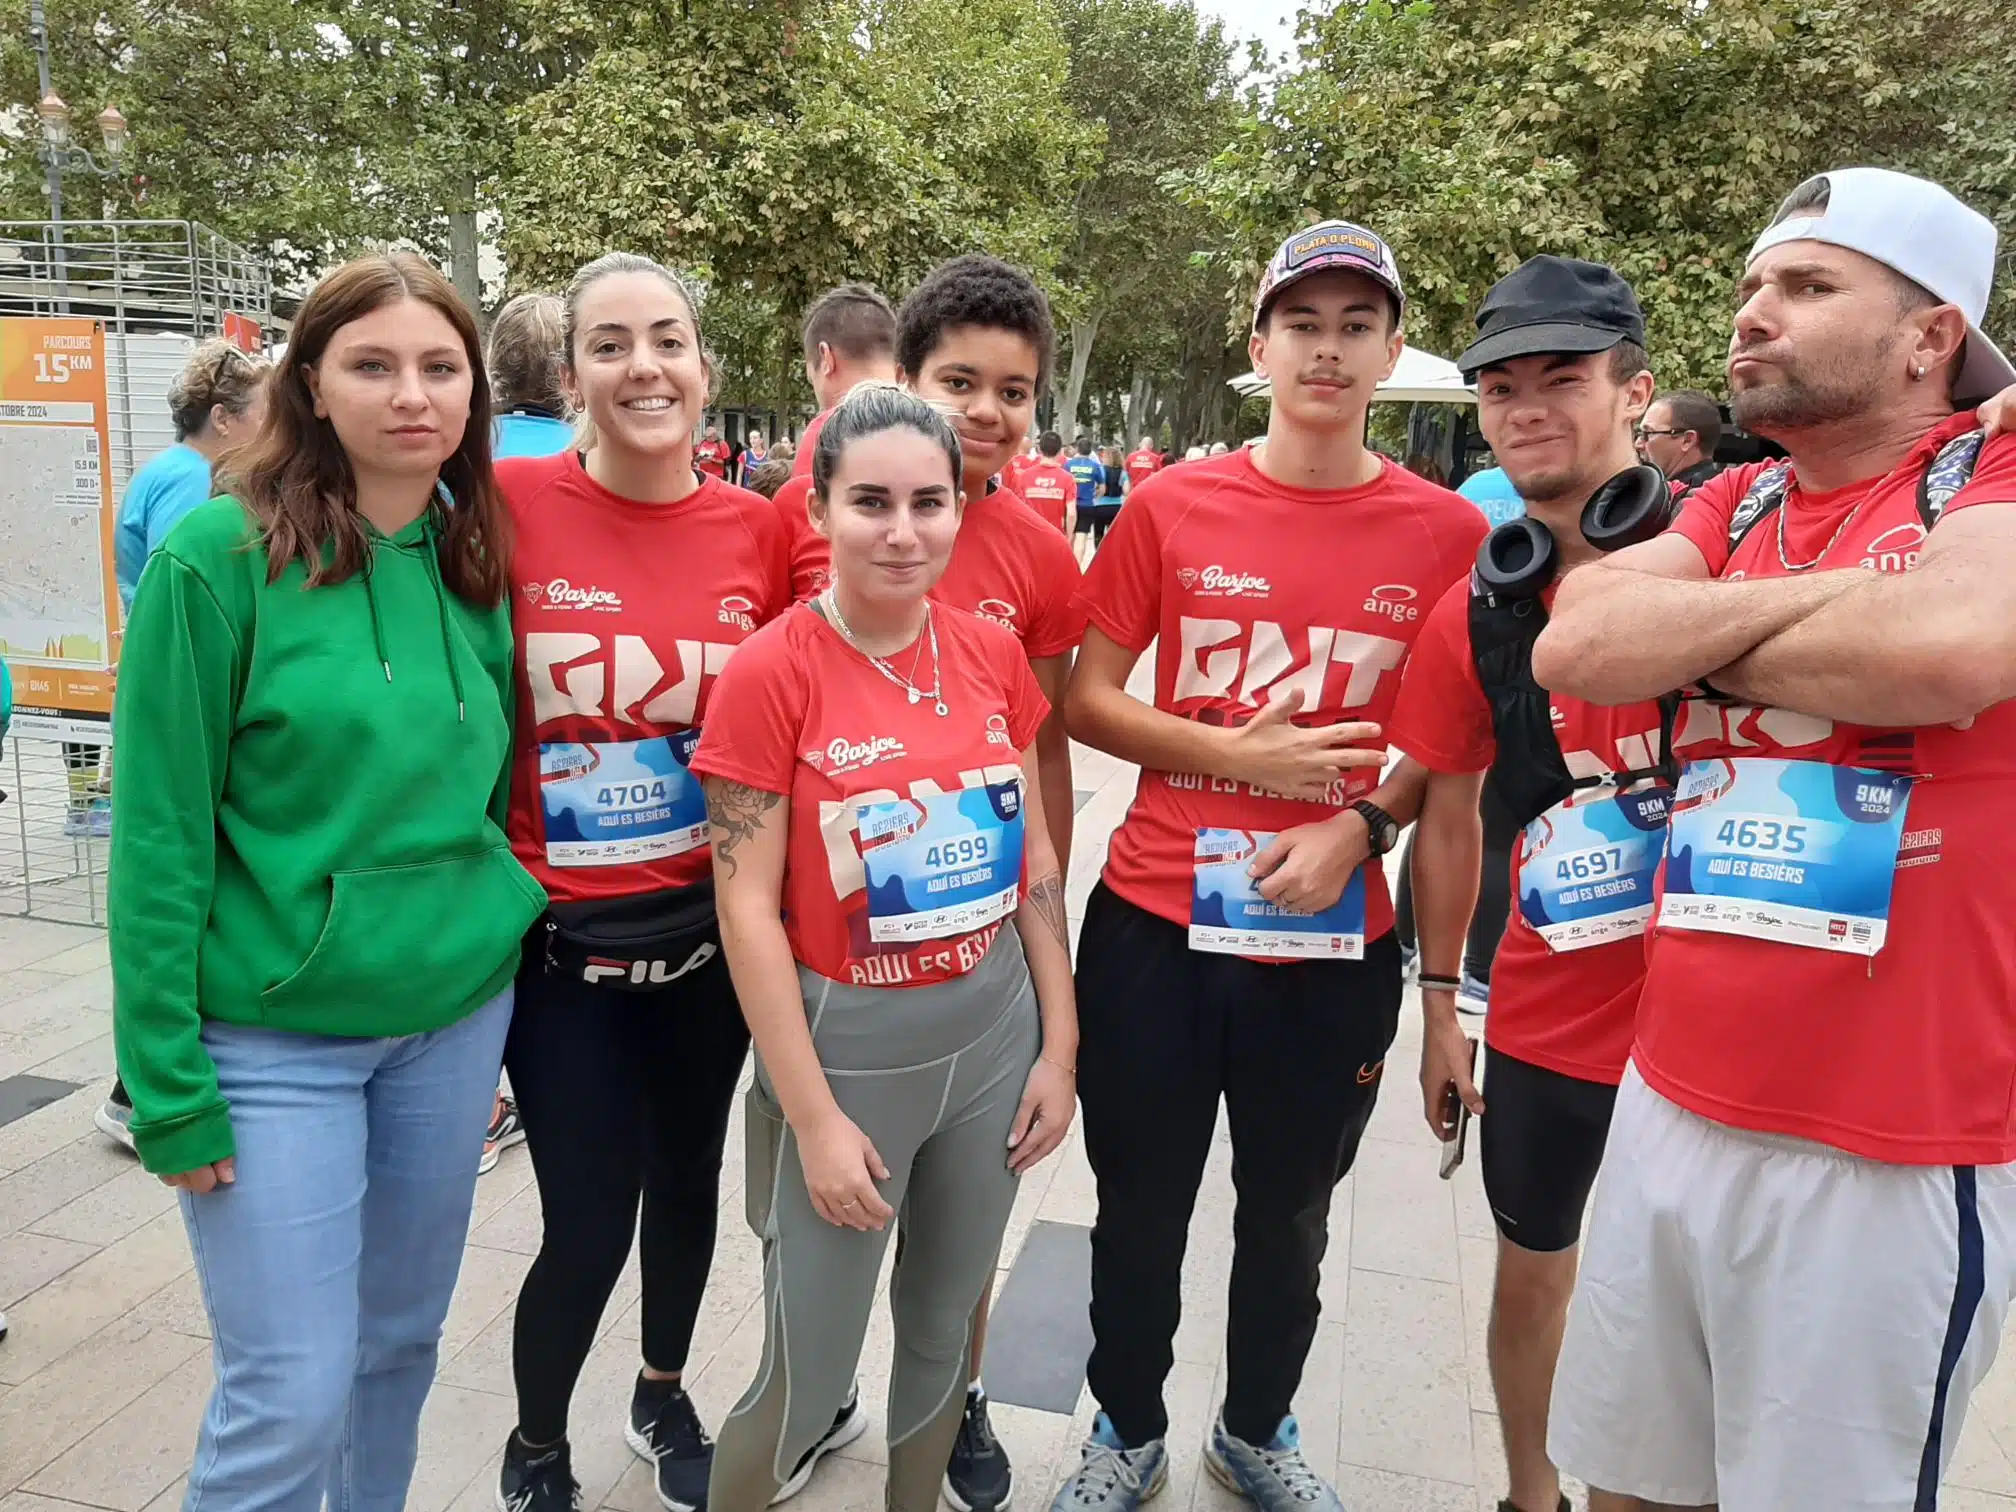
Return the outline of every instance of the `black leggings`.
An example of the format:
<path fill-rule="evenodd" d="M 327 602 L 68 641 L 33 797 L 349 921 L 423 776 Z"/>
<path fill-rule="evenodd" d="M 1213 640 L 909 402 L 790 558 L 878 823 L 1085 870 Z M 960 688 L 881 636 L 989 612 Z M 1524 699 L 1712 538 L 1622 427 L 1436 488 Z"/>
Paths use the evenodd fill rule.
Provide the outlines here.
<path fill-rule="evenodd" d="M 522 1286 L 515 1317 L 513 1361 L 521 1437 L 540 1445 L 565 1437 L 571 1394 L 636 1235 L 641 1246 L 643 1362 L 653 1370 L 676 1373 L 684 1367 L 714 1252 L 721 1162 L 730 1107 L 750 1039 L 721 954 L 654 993 L 618 993 L 545 968 L 542 926 L 526 942 L 505 1061 L 525 1128 L 543 1211 L 542 1246 Z"/>
<path fill-rule="evenodd" d="M 1463 974 L 1489 986 L 1493 959 L 1508 921 L 1511 896 L 1511 859 L 1520 828 L 1493 795 L 1487 783 L 1481 802 L 1483 841 L 1478 897 L 1469 928 L 1462 968 Z M 1411 831 L 1403 855 L 1395 905 L 1396 932 L 1402 944 L 1410 950 L 1418 948 L 1412 897 L 1412 866 L 1415 832 Z"/>

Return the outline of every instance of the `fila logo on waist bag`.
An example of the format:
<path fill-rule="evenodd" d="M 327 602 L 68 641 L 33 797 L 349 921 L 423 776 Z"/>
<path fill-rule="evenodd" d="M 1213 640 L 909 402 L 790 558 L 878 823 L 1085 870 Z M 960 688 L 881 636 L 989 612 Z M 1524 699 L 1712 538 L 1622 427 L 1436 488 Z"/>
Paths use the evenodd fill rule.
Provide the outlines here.
<path fill-rule="evenodd" d="M 673 970 L 663 959 L 641 959 L 629 960 L 592 956 L 587 956 L 582 974 L 584 981 L 592 985 L 623 979 L 635 985 L 659 985 L 671 982 L 707 963 L 718 951 L 713 941 L 703 941 L 683 963 Z"/>

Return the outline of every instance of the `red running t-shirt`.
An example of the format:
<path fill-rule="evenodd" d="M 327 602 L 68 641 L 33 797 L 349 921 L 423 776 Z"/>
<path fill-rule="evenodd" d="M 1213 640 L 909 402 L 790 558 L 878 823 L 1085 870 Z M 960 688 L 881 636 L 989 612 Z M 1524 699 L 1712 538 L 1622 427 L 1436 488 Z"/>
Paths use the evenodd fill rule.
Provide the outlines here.
<path fill-rule="evenodd" d="M 1068 519 L 1068 506 L 1076 497 L 1076 481 L 1057 463 L 1045 459 L 1023 469 L 1019 483 L 1011 485 L 1037 514 L 1061 533 Z"/>
<path fill-rule="evenodd" d="M 1557 951 L 1527 922 L 1519 904 L 1518 878 L 1527 853 L 1523 834 L 1512 854 L 1512 909 L 1493 965 L 1486 1042 L 1492 1049 L 1567 1076 L 1614 1085 L 1619 1082 L 1631 1047 L 1645 958 L 1643 933 L 1578 949 Z M 1454 585 L 1432 608 L 1413 647 L 1387 737 L 1390 743 L 1438 773 L 1486 772 L 1498 755 L 1490 708 L 1476 670 L 1469 632 L 1470 586 L 1467 580 Z M 1551 699 L 1554 732 L 1571 776 L 1586 778 L 1649 770 L 1658 760 L 1660 713 L 1656 702 L 1606 708 L 1556 693 Z"/>
<path fill-rule="evenodd" d="M 932 902 L 1002 857 L 1000 833 L 967 827 L 958 817 L 977 804 L 983 816 L 1012 816 L 1021 835 L 1022 756 L 1049 710 L 1015 638 L 974 615 L 935 609 L 946 717 L 927 702 L 913 703 L 811 607 L 801 605 L 748 641 L 721 680 L 694 770 L 790 798 L 783 897 L 785 927 L 795 959 L 830 980 L 909 988 L 956 978 L 975 967 L 1012 913 L 1027 867 L 1004 865 L 977 889 L 994 901 L 985 924 L 930 934 Z M 928 878 L 914 878 L 908 892 L 885 876 L 870 891 L 877 850 L 904 833 L 890 828 L 892 816 L 911 831 L 936 799 L 910 861 L 922 865 L 924 848 L 934 839 L 951 860 L 930 856 Z M 878 942 L 874 932 L 893 920 L 912 937 Z M 916 683 L 931 687 L 928 641 Z M 907 648 L 888 660 L 906 669 L 913 653 Z"/>
<path fill-rule="evenodd" d="M 1675 735 L 1682 760 L 1772 757 L 1914 775 L 1891 895 L 1886 944 L 1872 957 L 1654 923 L 1633 1058 L 1649 1085 L 1686 1109 L 1735 1127 L 1810 1138 L 1870 1159 L 1911 1164 L 1998 1164 L 2016 1160 L 2016 785 L 2016 703 L 1998 704 L 1961 728 L 1878 729 L 1839 723 L 1783 709 L 1689 701 Z M 1790 493 L 1784 504 L 1784 552 L 1795 563 L 1896 572 L 1913 570 L 1925 540 L 1915 500 L 1926 462 L 1946 441 L 1979 425 L 1970 413 L 1942 423 L 1888 476 L 1823 494 Z M 1775 519 L 1765 519 L 1731 554 L 1727 529 L 1761 465 L 1725 471 L 1690 497 L 1675 528 L 1701 550 L 1713 575 L 1723 578 L 1784 577 Z M 1972 479 L 1945 511 L 2016 502 L 2016 435 L 1988 441 Z"/>
<path fill-rule="evenodd" d="M 511 603 L 517 662 L 512 798 L 507 829 L 515 854 L 557 902 L 628 896 L 700 882 L 711 870 L 704 806 L 686 764 L 729 656 L 762 625 L 790 607 L 785 542 L 767 501 L 710 477 L 687 499 L 671 504 L 637 502 L 612 494 L 587 475 L 576 451 L 548 457 L 505 460 L 495 470 L 515 523 Z"/>
<path fill-rule="evenodd" d="M 1127 455 L 1123 464 L 1130 490 L 1162 469 L 1161 455 L 1151 450 L 1138 450 Z"/>
<path fill-rule="evenodd" d="M 788 540 L 792 597 L 797 601 L 808 600 L 826 588 L 831 581 L 829 544 L 812 525 L 807 506 L 813 490 L 813 481 L 809 471 L 803 475 L 795 474 L 780 487 L 772 502 Z"/>
<path fill-rule="evenodd" d="M 966 505 L 950 565 L 932 594 L 934 599 L 995 620 L 1013 631 L 1031 660 L 1062 654 L 1077 647 L 1086 621 L 1075 599 L 1082 575 L 1068 542 L 1023 501 L 1004 487 Z M 774 505 L 790 531 L 791 584 L 794 598 L 802 602 L 822 591 L 831 581 L 829 544 L 810 524 L 805 508 L 811 482 L 793 479 L 780 490 Z"/>
<path fill-rule="evenodd" d="M 1468 573 L 1488 526 L 1471 503 L 1390 463 L 1373 482 L 1350 490 L 1294 489 L 1267 478 L 1244 450 L 1165 471 L 1146 481 L 1121 511 L 1086 577 L 1080 600 L 1092 623 L 1120 645 L 1139 652 L 1156 640 L 1155 707 L 1213 725 L 1244 725 L 1273 695 L 1298 687 L 1306 700 L 1295 722 L 1307 726 L 1389 719 L 1424 611 Z M 1322 802 L 1302 802 L 1209 778 L 1143 769 L 1129 814 L 1112 837 L 1103 880 L 1125 900 L 1180 925 L 1189 923 L 1198 828 L 1279 831 L 1328 818 L 1378 786 L 1378 773 L 1366 769 L 1335 783 Z M 1382 871 L 1371 866 L 1367 880 L 1367 941 L 1391 931 L 1394 916 Z"/>
<path fill-rule="evenodd" d="M 705 440 L 695 443 L 693 450 L 693 463 L 697 471 L 712 477 L 725 479 L 727 467 L 732 453 L 730 446 L 723 438 L 711 441 Z"/>
<path fill-rule="evenodd" d="M 819 435 L 833 411 L 829 408 L 821 411 L 814 416 L 797 442 L 793 459 L 792 479 L 803 478 L 809 480 L 812 474 L 813 457 Z"/>
<path fill-rule="evenodd" d="M 966 505 L 952 558 L 932 597 L 992 620 L 1012 630 L 1030 660 L 1060 655 L 1075 649 L 1084 635 L 1085 615 L 1076 601 L 1083 576 L 1068 541 L 1009 489 L 998 488 Z"/>

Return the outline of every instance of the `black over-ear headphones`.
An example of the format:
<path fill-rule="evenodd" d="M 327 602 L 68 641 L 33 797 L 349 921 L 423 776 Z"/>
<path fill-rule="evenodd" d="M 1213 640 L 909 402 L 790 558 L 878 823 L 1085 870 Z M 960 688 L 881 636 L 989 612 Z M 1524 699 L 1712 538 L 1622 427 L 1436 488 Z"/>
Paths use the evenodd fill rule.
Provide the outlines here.
<path fill-rule="evenodd" d="M 1580 519 L 1581 532 L 1590 545 L 1607 554 L 1654 538 L 1670 525 L 1676 509 L 1668 480 L 1658 468 L 1641 464 L 1622 471 L 1599 488 L 1585 506 Z M 1532 598 L 1542 593 L 1555 577 L 1558 564 L 1558 545 L 1547 525 L 1529 516 L 1522 516 L 1495 528 L 1480 547 L 1476 567 L 1478 581 L 1489 594 L 1506 599 Z"/>

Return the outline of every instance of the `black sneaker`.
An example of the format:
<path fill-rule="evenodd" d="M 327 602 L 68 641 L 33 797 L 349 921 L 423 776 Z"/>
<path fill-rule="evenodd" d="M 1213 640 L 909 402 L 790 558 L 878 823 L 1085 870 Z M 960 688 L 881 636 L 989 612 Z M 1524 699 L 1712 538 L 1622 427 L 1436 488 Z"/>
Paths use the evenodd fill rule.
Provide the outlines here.
<path fill-rule="evenodd" d="M 858 1382 L 836 1415 L 829 1429 L 801 1457 L 790 1478 L 779 1488 L 770 1505 L 775 1506 L 798 1494 L 810 1481 L 818 1463 L 824 1456 L 859 1439 L 868 1427 L 868 1418 L 858 1403 Z"/>
<path fill-rule="evenodd" d="M 942 1487 L 944 1499 L 957 1512 L 1006 1512 L 1013 1493 L 1013 1472 L 1006 1450 L 992 1431 L 986 1396 L 981 1392 L 969 1390 L 964 1414 L 950 1456 Z"/>
<path fill-rule="evenodd" d="M 700 1512 L 706 1505 L 714 1447 L 689 1396 L 678 1383 L 652 1381 L 639 1374 L 625 1430 L 625 1439 L 639 1457 L 654 1462 L 656 1491 L 661 1504 L 671 1512 Z"/>
<path fill-rule="evenodd" d="M 580 1486 L 572 1475 L 570 1449 L 565 1441 L 537 1452 L 523 1445 L 515 1431 L 507 1439 L 496 1499 L 500 1512 L 581 1512 Z"/>

